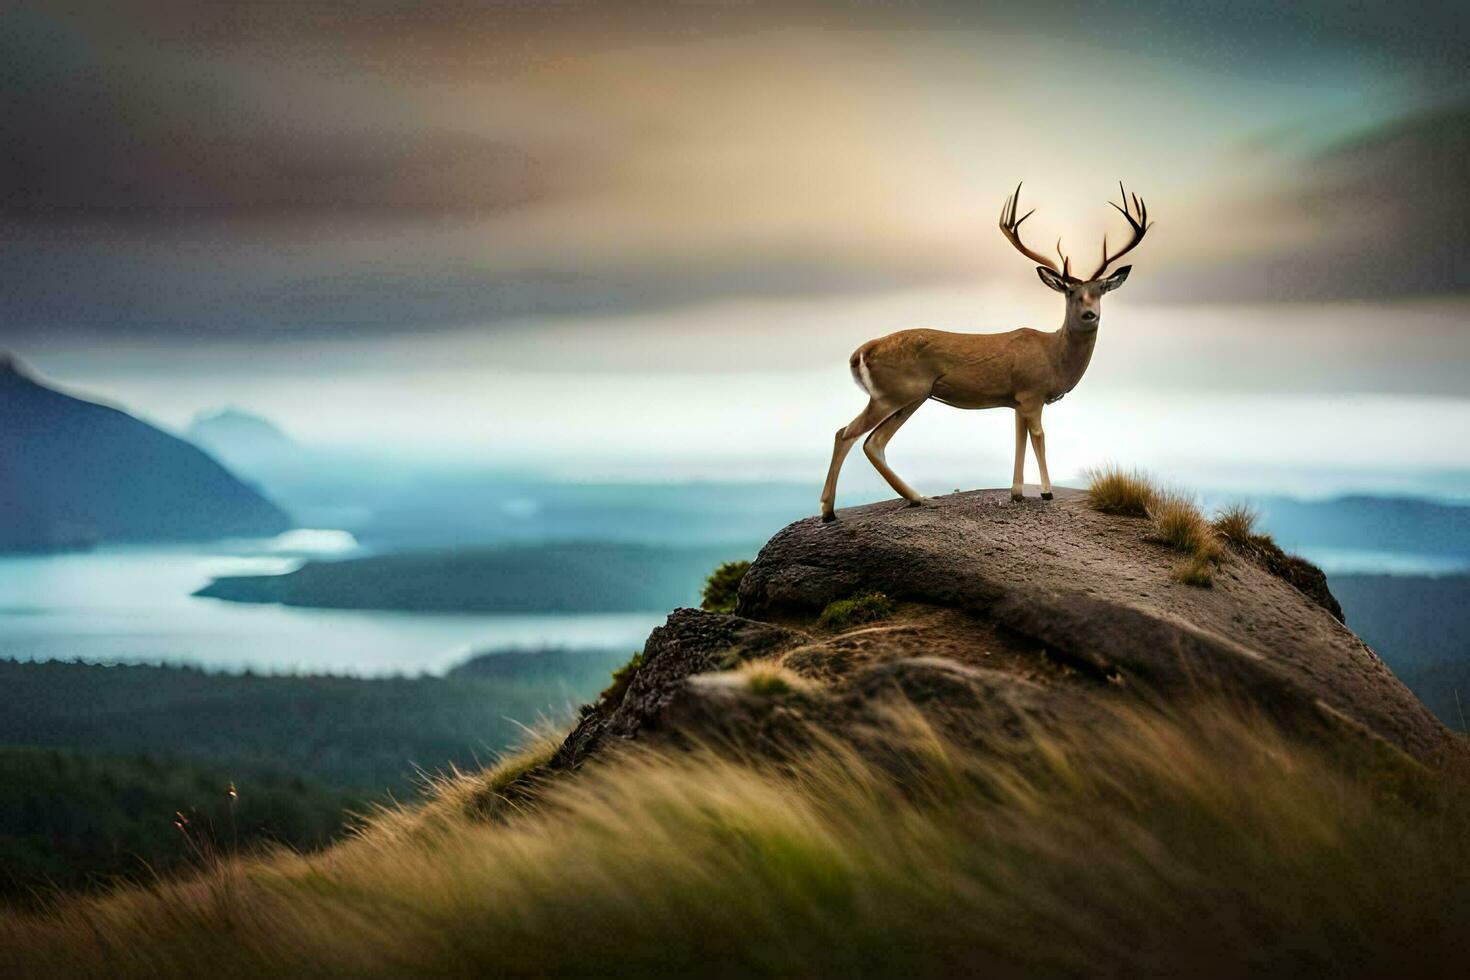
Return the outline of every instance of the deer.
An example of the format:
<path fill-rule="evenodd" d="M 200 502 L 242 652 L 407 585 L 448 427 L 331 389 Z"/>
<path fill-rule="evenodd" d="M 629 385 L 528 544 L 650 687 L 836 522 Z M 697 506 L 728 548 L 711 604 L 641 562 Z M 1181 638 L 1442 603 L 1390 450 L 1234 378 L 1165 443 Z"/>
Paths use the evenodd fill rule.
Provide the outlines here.
<path fill-rule="evenodd" d="M 864 453 L 887 483 L 913 507 L 929 503 L 888 466 L 884 450 L 897 431 L 927 400 L 963 409 L 1013 408 L 1015 415 L 1015 450 L 1011 500 L 1021 502 L 1028 435 L 1038 463 L 1043 501 L 1054 499 L 1047 467 L 1042 410 L 1075 389 L 1090 363 L 1100 323 L 1100 298 L 1125 283 L 1133 266 L 1124 266 L 1109 274 L 1108 267 L 1138 246 L 1151 226 L 1145 203 L 1119 183 L 1122 204 L 1107 202 L 1128 221 L 1130 238 L 1120 250 L 1111 254 L 1104 234 L 1101 262 L 1086 279 L 1075 278 L 1059 238 L 1056 247 L 1059 263 L 1031 249 L 1023 243 L 1020 230 L 1035 208 L 1018 218 L 1022 183 L 1004 200 L 998 224 L 1002 235 L 1024 256 L 1035 263 L 1040 282 L 1065 297 L 1065 316 L 1061 328 L 1049 333 L 1026 327 L 1001 333 L 974 334 L 925 329 L 902 330 L 862 344 L 848 359 L 853 379 L 870 399 L 858 417 L 836 432 L 831 462 L 820 500 L 822 521 L 835 521 L 836 488 L 841 466 L 855 442 L 865 434 Z"/>

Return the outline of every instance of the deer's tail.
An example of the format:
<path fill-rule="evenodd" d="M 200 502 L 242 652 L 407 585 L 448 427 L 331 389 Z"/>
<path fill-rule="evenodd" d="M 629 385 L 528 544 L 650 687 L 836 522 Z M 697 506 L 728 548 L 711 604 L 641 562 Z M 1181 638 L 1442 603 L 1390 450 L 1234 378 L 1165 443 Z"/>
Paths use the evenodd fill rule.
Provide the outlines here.
<path fill-rule="evenodd" d="M 872 393 L 872 378 L 865 360 L 868 345 L 864 345 L 852 354 L 850 358 L 850 368 L 854 382 L 867 394 L 871 397 Z"/>

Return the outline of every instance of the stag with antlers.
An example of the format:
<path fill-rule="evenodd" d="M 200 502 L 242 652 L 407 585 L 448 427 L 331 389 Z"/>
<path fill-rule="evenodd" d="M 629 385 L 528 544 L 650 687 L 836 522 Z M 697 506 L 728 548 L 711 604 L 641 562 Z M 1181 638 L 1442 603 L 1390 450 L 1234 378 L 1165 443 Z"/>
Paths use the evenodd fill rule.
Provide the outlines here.
<path fill-rule="evenodd" d="M 926 329 L 903 330 L 863 344 L 849 359 L 853 378 L 869 397 L 868 405 L 851 423 L 836 432 L 832 458 L 820 502 L 823 521 L 834 520 L 836 487 L 840 469 L 853 444 L 867 432 L 863 452 L 893 489 L 916 506 L 926 501 L 891 470 L 885 459 L 885 447 L 906 420 L 929 398 L 964 410 L 1006 407 L 1015 410 L 1015 455 L 1011 499 L 1022 500 L 1026 440 L 1029 435 L 1039 468 L 1043 500 L 1053 499 L 1046 461 L 1042 409 L 1071 391 L 1085 374 L 1096 340 L 1102 295 L 1121 286 L 1132 269 L 1127 265 L 1108 275 L 1108 267 L 1140 243 L 1151 225 L 1144 201 L 1120 187 L 1123 205 L 1109 202 L 1128 222 L 1131 237 L 1119 251 L 1110 253 L 1104 235 L 1101 262 L 1085 280 L 1072 277 L 1070 259 L 1057 247 L 1060 264 L 1024 245 L 1019 230 L 1035 209 L 1017 218 L 1021 185 L 1005 201 L 1000 214 L 1000 231 L 1017 250 L 1035 263 L 1042 283 L 1065 296 L 1066 310 L 1062 328 L 1051 333 L 1025 328 L 994 334 L 965 334 Z"/>

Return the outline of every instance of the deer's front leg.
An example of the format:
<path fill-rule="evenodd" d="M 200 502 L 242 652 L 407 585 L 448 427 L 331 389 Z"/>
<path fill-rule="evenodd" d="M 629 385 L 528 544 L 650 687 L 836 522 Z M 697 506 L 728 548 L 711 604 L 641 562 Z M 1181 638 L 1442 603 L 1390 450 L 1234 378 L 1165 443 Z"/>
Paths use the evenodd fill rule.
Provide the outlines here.
<path fill-rule="evenodd" d="M 1026 447 L 1027 427 L 1025 419 L 1019 408 L 1015 413 L 1015 455 L 1011 496 L 1013 501 L 1022 500 L 1022 490 L 1024 479 L 1024 464 Z"/>
<path fill-rule="evenodd" d="M 1045 452 L 1045 438 L 1041 420 L 1041 409 L 1039 406 L 1033 414 L 1028 417 L 1027 422 L 1031 441 L 1038 463 L 1042 491 L 1041 496 L 1044 501 L 1053 499 L 1052 487 L 1049 478 Z"/>

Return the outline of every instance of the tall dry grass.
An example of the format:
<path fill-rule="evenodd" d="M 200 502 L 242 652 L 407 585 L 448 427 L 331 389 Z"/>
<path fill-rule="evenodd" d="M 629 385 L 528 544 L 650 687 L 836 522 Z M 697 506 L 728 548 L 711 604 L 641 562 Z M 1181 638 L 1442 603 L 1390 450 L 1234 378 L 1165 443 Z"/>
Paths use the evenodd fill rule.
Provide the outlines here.
<path fill-rule="evenodd" d="M 1236 503 L 1225 506 L 1218 511 L 1212 523 L 1213 527 L 1218 535 L 1236 547 L 1243 549 L 1249 547 L 1258 540 L 1267 536 L 1257 534 L 1256 529 L 1260 516 L 1256 509 L 1245 503 Z"/>
<path fill-rule="evenodd" d="M 1087 504 L 1100 512 L 1126 516 L 1145 517 L 1157 491 L 1152 477 L 1142 470 L 1125 468 L 1115 464 L 1106 464 L 1083 472 L 1089 484 L 1086 491 Z"/>
<path fill-rule="evenodd" d="M 1465 966 L 1463 937 L 1470 926 L 1470 808 L 1461 782 L 1428 785 L 1357 770 L 1231 706 L 1203 705 L 1169 715 L 1135 708 L 1086 735 L 1039 737 L 1031 752 L 986 756 L 951 744 L 912 707 L 895 709 L 882 766 L 830 735 L 796 762 L 783 765 L 701 749 L 676 753 L 633 749 L 549 786 L 537 807 L 501 822 L 443 818 L 399 834 L 386 827 L 317 856 L 280 855 L 232 863 L 201 879 L 71 902 L 42 917 L 0 916 L 0 973 L 131 976 L 265 973 L 383 975 L 515 975 L 695 973 L 781 975 L 1282 975 L 1444 975 Z"/>
<path fill-rule="evenodd" d="M 446 773 L 424 775 L 427 786 L 426 801 L 414 806 L 379 806 L 361 816 L 354 830 L 359 837 L 382 838 L 426 833 L 468 819 L 484 819 L 524 803 L 527 793 L 538 769 L 550 761 L 565 737 L 565 731 L 548 720 L 543 720 L 532 727 L 524 728 L 520 744 L 503 753 L 483 770 L 465 772 L 455 768 Z"/>

